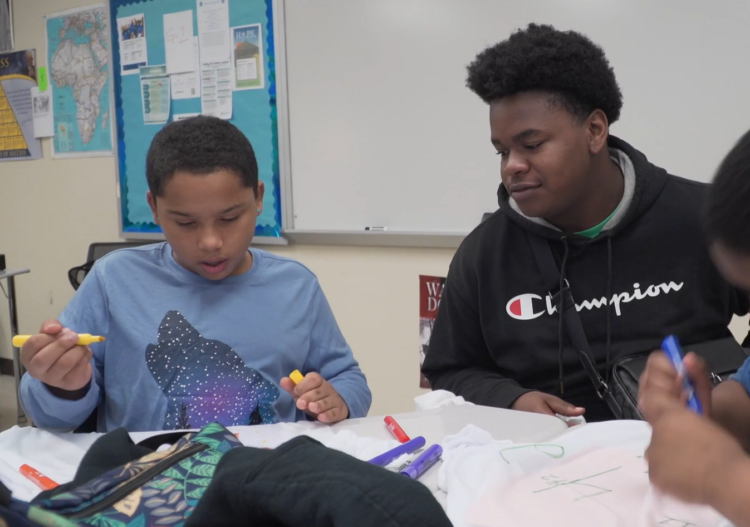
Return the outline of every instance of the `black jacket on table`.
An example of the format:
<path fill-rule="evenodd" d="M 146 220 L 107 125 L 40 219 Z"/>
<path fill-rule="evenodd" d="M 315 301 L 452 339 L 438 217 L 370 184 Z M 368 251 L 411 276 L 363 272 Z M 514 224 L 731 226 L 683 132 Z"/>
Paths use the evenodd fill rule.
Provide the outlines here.
<path fill-rule="evenodd" d="M 559 268 L 567 250 L 566 265 L 562 271 L 569 284 L 600 374 L 605 377 L 610 364 L 618 359 L 655 350 L 666 335 L 675 334 L 687 350 L 693 344 L 730 336 L 728 325 L 734 315 L 747 314 L 748 297 L 725 282 L 711 262 L 701 228 L 701 215 L 709 185 L 673 176 L 650 163 L 645 156 L 620 139 L 610 136 L 609 147 L 624 152 L 631 160 L 636 176 L 631 204 L 619 223 L 593 238 L 567 234 L 525 218 L 510 206 L 508 193 L 501 184 L 498 194 L 500 209 L 478 227 L 463 241 L 451 264 L 422 370 L 434 389 L 446 389 L 477 404 L 508 409 L 520 395 L 535 389 L 553 394 L 587 410 L 585 417 L 590 421 L 614 418 L 604 402 L 599 399 L 564 331 L 560 331 L 557 308 L 551 300 L 528 240 L 531 235 L 549 240 Z"/>
<path fill-rule="evenodd" d="M 329 448 L 309 437 L 301 435 L 272 450 L 244 447 L 232 449 L 222 457 L 204 494 L 185 523 L 185 527 L 234 527 L 246 525 L 254 527 L 450 527 L 451 523 L 440 505 L 426 486 L 419 482 Z M 155 436 L 135 445 L 124 428 L 118 428 L 95 441 L 83 458 L 73 481 L 38 495 L 33 501 L 37 502 L 76 488 L 113 469 L 152 453 L 161 443 L 174 443 L 185 432 L 172 432 Z M 0 508 L 3 504 L 3 488 L 0 483 Z"/>

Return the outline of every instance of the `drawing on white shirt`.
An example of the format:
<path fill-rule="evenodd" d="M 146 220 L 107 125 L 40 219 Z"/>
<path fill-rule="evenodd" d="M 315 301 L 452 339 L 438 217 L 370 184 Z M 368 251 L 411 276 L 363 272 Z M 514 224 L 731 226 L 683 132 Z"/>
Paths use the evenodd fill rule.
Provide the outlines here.
<path fill-rule="evenodd" d="M 623 467 L 618 466 L 614 468 L 602 471 L 592 475 L 569 480 L 552 475 L 541 477 L 548 487 L 537 490 L 534 490 L 533 493 L 538 493 L 548 491 L 561 486 L 572 485 L 592 488 L 599 492 L 584 494 L 574 499 L 573 501 L 578 501 L 582 499 L 589 498 L 611 492 L 612 490 L 593 484 L 589 481 L 598 477 L 604 474 L 618 470 Z M 587 488 L 584 492 L 590 492 Z"/>

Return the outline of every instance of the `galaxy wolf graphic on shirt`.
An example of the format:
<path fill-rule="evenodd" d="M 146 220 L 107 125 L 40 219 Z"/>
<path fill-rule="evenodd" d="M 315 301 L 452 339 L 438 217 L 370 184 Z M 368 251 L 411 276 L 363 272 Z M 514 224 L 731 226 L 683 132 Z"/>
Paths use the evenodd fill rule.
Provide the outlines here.
<path fill-rule="evenodd" d="M 274 423 L 273 402 L 279 398 L 279 388 L 264 378 L 259 372 L 247 366 L 230 346 L 220 341 L 205 339 L 178 311 L 169 311 L 163 318 L 159 327 L 157 345 L 149 344 L 146 349 L 146 360 L 149 370 L 168 400 L 164 424 L 164 430 L 195 428 L 201 427 L 210 422 L 217 422 L 225 426 Z"/>

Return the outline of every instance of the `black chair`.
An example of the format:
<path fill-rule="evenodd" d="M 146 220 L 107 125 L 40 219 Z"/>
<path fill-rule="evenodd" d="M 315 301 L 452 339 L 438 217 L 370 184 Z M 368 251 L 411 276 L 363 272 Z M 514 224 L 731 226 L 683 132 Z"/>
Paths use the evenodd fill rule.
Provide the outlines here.
<path fill-rule="evenodd" d="M 83 265 L 72 268 L 68 272 L 68 277 L 72 287 L 77 290 L 92 267 L 95 261 L 105 255 L 115 250 L 130 247 L 138 247 L 153 242 L 102 242 L 92 243 L 89 247 L 86 261 Z"/>
<path fill-rule="evenodd" d="M 135 247 L 147 244 L 151 242 L 100 242 L 98 243 L 93 243 L 89 246 L 86 263 L 80 266 L 74 267 L 68 271 L 68 278 L 73 288 L 77 290 L 92 267 L 96 260 L 115 250 L 130 247 Z M 83 433 L 96 432 L 98 415 L 96 408 L 89 417 L 79 427 L 74 430 L 75 433 Z"/>

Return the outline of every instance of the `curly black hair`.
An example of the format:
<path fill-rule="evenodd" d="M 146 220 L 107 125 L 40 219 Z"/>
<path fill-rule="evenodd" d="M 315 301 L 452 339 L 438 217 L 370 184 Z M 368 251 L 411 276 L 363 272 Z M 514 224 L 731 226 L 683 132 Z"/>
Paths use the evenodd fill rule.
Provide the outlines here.
<path fill-rule="evenodd" d="M 180 121 L 170 123 L 157 133 L 148 150 L 146 162 L 146 175 L 149 189 L 154 197 L 163 197 L 164 186 L 177 171 L 184 171 L 195 174 L 208 174 L 222 169 L 234 172 L 240 179 L 244 187 L 250 187 L 257 195 L 258 185 L 258 168 L 254 151 L 247 137 L 238 129 L 230 123 L 219 118 L 201 115 Z"/>
<path fill-rule="evenodd" d="M 704 229 L 710 241 L 718 241 L 730 249 L 745 255 L 750 255 L 750 132 L 747 132 L 725 157 L 717 171 L 709 192 L 704 217 Z"/>
<path fill-rule="evenodd" d="M 548 92 L 574 116 L 582 121 L 593 111 L 599 109 L 604 112 L 610 124 L 614 123 L 619 117 L 622 104 L 622 95 L 614 74 L 602 49 L 585 36 L 573 31 L 560 31 L 549 25 L 530 24 L 526 29 L 518 30 L 507 39 L 482 51 L 468 67 L 467 86 L 487 103 L 521 92 L 534 91 Z"/>

